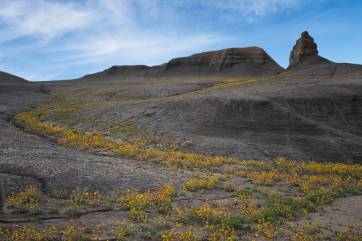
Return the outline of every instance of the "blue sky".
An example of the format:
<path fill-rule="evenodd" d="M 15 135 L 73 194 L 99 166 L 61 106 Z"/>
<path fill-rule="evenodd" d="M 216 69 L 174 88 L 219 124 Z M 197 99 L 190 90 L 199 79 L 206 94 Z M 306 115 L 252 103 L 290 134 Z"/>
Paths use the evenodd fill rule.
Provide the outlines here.
<path fill-rule="evenodd" d="M 302 31 L 308 30 L 315 39 L 319 47 L 320 55 L 337 62 L 362 63 L 362 1 L 358 0 L 80 0 L 76 1 L 66 0 L 0 0 L 0 70 L 21 76 L 30 80 L 46 80 L 75 78 L 105 69 L 113 65 L 138 64 L 157 65 L 165 62 L 172 58 L 189 55 L 198 52 L 233 47 L 259 46 L 263 48 L 280 64 L 285 67 L 288 65 L 289 52 Z"/>

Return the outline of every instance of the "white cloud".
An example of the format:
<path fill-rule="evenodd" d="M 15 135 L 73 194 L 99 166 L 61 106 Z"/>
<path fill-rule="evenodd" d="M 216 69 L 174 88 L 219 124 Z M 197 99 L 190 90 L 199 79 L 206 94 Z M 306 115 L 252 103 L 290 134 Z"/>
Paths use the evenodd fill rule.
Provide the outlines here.
<path fill-rule="evenodd" d="M 275 13 L 277 12 L 295 8 L 303 2 L 303 0 L 253 0 L 255 1 L 249 0 L 245 0 L 243 1 L 238 1 L 240 2 L 239 7 L 240 10 L 245 10 L 247 14 L 251 15 L 260 16 L 265 16 L 266 14 Z"/>
<path fill-rule="evenodd" d="M 0 41 L 9 40 L 23 36 L 36 35 L 40 35 L 41 38 L 48 39 L 58 36 L 57 35 L 76 30 L 91 24 L 95 17 L 89 12 L 82 9 L 76 5 L 70 3 L 66 4 L 62 3 L 39 0 L 25 1 L 27 0 L 12 0 L 8 1 L 4 0 L 0 9 L 0 20 L 2 24 L 6 26 L 2 32 L 7 31 L 12 34 L 7 36 L 3 35 Z"/>
<path fill-rule="evenodd" d="M 176 35 L 172 36 L 131 36 L 127 38 L 120 36 L 117 37 L 113 36 L 109 36 L 106 38 L 96 39 L 83 46 L 83 48 L 79 55 L 76 57 L 77 61 L 83 60 L 88 62 L 100 58 L 119 58 L 119 60 L 126 60 L 132 62 L 136 62 L 145 64 L 160 63 L 160 61 L 167 61 L 162 57 L 173 55 L 186 50 L 194 50 L 199 47 L 219 42 L 226 39 L 220 36 L 207 34 L 196 34 L 198 35 L 193 35 L 182 38 Z"/>
<path fill-rule="evenodd" d="M 154 64 L 181 53 L 186 52 L 217 43 L 227 39 L 206 30 L 193 31 L 192 26 L 181 29 L 183 18 L 187 18 L 187 11 L 185 16 L 178 12 L 182 4 L 191 5 L 196 2 L 201 11 L 206 8 L 211 8 L 223 15 L 228 16 L 232 13 L 237 13 L 249 19 L 296 7 L 303 0 L 210 0 L 206 1 L 201 0 L 105 0 L 64 1 L 48 0 L 0 0 L 0 48 L 3 60 L 10 59 L 17 55 L 32 58 L 39 55 L 45 58 L 42 63 L 42 59 L 38 59 L 34 62 L 46 65 L 54 65 L 47 68 L 58 73 L 62 73 L 73 65 L 81 65 L 98 62 L 105 62 L 115 64 L 131 62 Z M 8 50 L 8 42 L 16 42 L 14 49 Z M 15 41 L 22 37 L 26 37 L 28 41 Z M 45 78 L 53 75 L 51 73 L 44 73 Z M 32 74 L 31 76 L 40 76 Z"/>
<path fill-rule="evenodd" d="M 140 50 L 144 51 L 148 48 L 152 49 L 156 47 L 162 54 L 167 49 L 173 51 L 190 48 L 200 45 L 200 39 L 206 44 L 209 42 L 215 42 L 215 39 L 208 40 L 203 33 L 196 33 L 179 39 L 172 34 L 157 33 L 151 29 L 142 29 L 137 23 L 140 17 L 135 11 L 135 6 L 139 7 L 139 13 L 142 13 L 142 18 L 156 18 L 160 14 L 160 1 L 155 0 L 147 1 L 146 5 L 143 1 L 135 0 L 105 0 L 101 1 L 91 0 L 84 2 L 58 2 L 41 0 L 25 1 L 27 0 L 4 1 L 0 14 L 0 23 L 8 26 L 3 31 L 2 35 L 6 41 L 24 36 L 35 36 L 44 42 L 34 44 L 33 42 L 29 48 L 38 47 L 51 52 L 62 51 L 75 53 L 75 59 L 79 55 L 84 58 L 89 57 L 95 57 L 124 52 L 135 53 Z M 66 38 L 62 39 L 60 45 L 56 38 L 68 33 L 72 31 L 72 35 Z M 163 48 L 158 46 L 172 44 L 174 48 Z M 48 41 L 55 40 L 49 44 Z M 187 45 L 182 43 L 187 41 Z"/>
<path fill-rule="evenodd" d="M 44 0 L 2 0 L 0 11 L 0 23 L 4 26 L 1 30 L 0 42 L 6 41 L 23 36 L 37 35 L 41 38 L 48 40 L 71 31 L 95 31 L 91 28 L 112 28 L 117 32 L 121 29 L 131 31 L 138 27 L 137 24 L 138 19 L 145 19 L 160 18 L 164 15 L 168 16 L 168 21 L 173 21 L 172 18 L 176 18 L 177 8 L 184 4 L 196 3 L 200 6 L 221 10 L 220 15 L 229 15 L 230 12 L 236 12 L 249 18 L 260 17 L 264 16 L 268 14 L 294 8 L 307 0 L 211 0 L 205 1 L 201 0 L 197 1 L 193 0 L 169 1 L 166 3 L 161 0 L 101 0 L 71 1 L 67 2 Z M 137 7 L 139 16 L 137 16 L 135 9 Z"/>
<path fill-rule="evenodd" d="M 294 9 L 304 3 L 310 0 L 225 0 L 221 1 L 217 0 L 209 0 L 207 1 L 201 1 L 201 4 L 206 7 L 215 8 L 220 10 L 224 12 L 225 18 L 231 13 L 238 13 L 248 21 L 252 21 L 258 18 L 264 17 L 264 16 L 277 13 L 282 11 Z"/>

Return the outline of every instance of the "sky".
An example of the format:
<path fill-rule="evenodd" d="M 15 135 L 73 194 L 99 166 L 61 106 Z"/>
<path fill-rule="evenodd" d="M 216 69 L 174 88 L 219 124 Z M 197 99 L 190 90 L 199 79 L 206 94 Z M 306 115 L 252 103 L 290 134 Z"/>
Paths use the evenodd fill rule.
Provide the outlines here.
<path fill-rule="evenodd" d="M 358 0 L 73 0 L 0 0 L 0 70 L 14 74 L 33 81 L 71 79 L 100 71 L 115 65 L 128 65 L 135 64 L 158 65 L 176 57 L 186 56 L 194 53 L 233 47 L 257 46 L 262 48 L 283 67 L 287 67 L 290 51 L 302 31 L 308 30 L 318 45 L 320 55 L 336 62 L 346 62 L 362 64 L 362 1 Z"/>

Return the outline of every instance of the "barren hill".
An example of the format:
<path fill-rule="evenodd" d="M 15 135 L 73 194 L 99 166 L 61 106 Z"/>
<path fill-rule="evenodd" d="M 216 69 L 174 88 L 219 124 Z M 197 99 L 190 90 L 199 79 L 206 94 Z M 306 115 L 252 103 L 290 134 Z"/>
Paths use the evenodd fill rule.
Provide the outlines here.
<path fill-rule="evenodd" d="M 11 85 L 15 86 L 14 85 L 20 86 L 27 85 L 30 83 L 28 81 L 20 77 L 4 72 L 0 71 L 0 85 L 2 86 Z"/>
<path fill-rule="evenodd" d="M 205 74 L 217 73 L 221 75 L 242 76 L 263 76 L 276 74 L 282 72 L 283 68 L 276 63 L 263 49 L 256 47 L 250 47 L 246 48 L 234 48 L 217 51 L 213 51 L 192 55 L 188 57 L 178 58 L 170 60 L 165 66 L 165 71 L 169 73 L 198 74 L 200 75 Z"/>
<path fill-rule="evenodd" d="M 273 60 L 263 49 L 256 47 L 248 47 L 246 48 L 232 48 L 195 54 L 187 57 L 175 58 L 164 64 L 156 66 L 134 65 L 114 66 L 108 69 L 98 73 L 84 76 L 84 78 L 91 78 L 104 77 L 108 78 L 125 77 L 159 77 L 190 76 L 246 76 L 250 77 L 255 76 L 264 76 L 276 74 L 282 72 L 284 69 Z"/>
<path fill-rule="evenodd" d="M 21 111 L 31 108 L 31 106 L 36 106 L 47 98 L 48 98 L 48 90 L 42 85 L 37 83 L 31 82 L 17 76 L 4 72 L 0 71 L 0 118 L 5 116 L 7 119 L 14 114 Z"/>

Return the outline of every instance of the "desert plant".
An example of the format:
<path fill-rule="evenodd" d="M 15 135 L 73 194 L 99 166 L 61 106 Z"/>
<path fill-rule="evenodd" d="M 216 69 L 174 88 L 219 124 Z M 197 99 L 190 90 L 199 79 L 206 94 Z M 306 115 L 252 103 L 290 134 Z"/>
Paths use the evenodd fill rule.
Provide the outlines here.
<path fill-rule="evenodd" d="M 234 229 L 238 230 L 247 228 L 250 224 L 251 222 L 245 216 L 237 215 L 231 215 L 225 222 L 226 225 Z"/>
<path fill-rule="evenodd" d="M 174 187 L 168 185 L 164 185 L 154 190 L 142 193 L 141 193 L 134 189 L 129 189 L 118 199 L 118 204 L 125 208 L 129 210 L 131 218 L 138 221 L 142 222 L 146 222 L 148 217 L 147 213 L 149 212 L 151 208 L 152 208 L 162 213 L 170 211 L 172 209 L 171 202 L 176 193 Z"/>
<path fill-rule="evenodd" d="M 211 189 L 215 187 L 216 187 L 219 182 L 220 178 L 221 177 L 217 175 L 213 175 L 208 177 L 202 178 L 192 177 L 187 179 L 184 183 L 183 186 L 183 188 L 189 191 L 193 191 L 193 192 L 204 189 Z"/>
<path fill-rule="evenodd" d="M 209 234 L 207 240 L 210 241 L 234 241 L 239 240 L 237 236 L 234 233 L 234 229 L 231 227 L 227 225 L 223 224 L 215 226 L 211 225 L 207 225 L 206 228 L 209 232 Z"/>
<path fill-rule="evenodd" d="M 195 207 L 191 206 L 189 207 L 177 208 L 176 211 L 176 220 L 180 223 L 191 223 L 192 220 L 196 221 L 202 224 L 220 224 L 222 223 L 230 217 L 230 214 L 226 208 L 221 208 L 213 207 L 211 204 L 207 203 L 203 204 L 203 205 Z"/>
<path fill-rule="evenodd" d="M 258 237 L 264 237 L 268 239 L 272 239 L 276 237 L 277 233 L 277 231 L 273 224 L 271 222 L 264 219 L 259 219 L 258 222 L 258 224 L 253 227 L 253 229 L 255 232 L 255 236 Z"/>
<path fill-rule="evenodd" d="M 87 237 L 86 233 L 86 229 L 83 227 L 81 227 L 78 225 L 72 220 L 71 220 L 62 232 L 62 240 L 67 241 L 84 241 L 89 240 Z"/>
<path fill-rule="evenodd" d="M 347 230 L 343 232 L 337 232 L 336 235 L 336 239 L 339 241 L 360 241 L 362 236 L 362 227 L 359 227 L 349 226 Z"/>
<path fill-rule="evenodd" d="M 297 209 L 296 204 L 290 199 L 284 199 L 284 198 L 277 195 L 275 195 L 270 197 L 267 201 L 267 206 L 263 216 L 264 216 L 265 220 L 272 221 L 283 218 L 289 218 L 293 216 Z"/>
<path fill-rule="evenodd" d="M 115 237 L 117 241 L 123 241 L 128 240 L 136 234 L 136 227 L 134 224 L 124 221 L 120 221 L 116 223 L 112 229 L 112 232 Z"/>
<path fill-rule="evenodd" d="M 35 227 L 29 226 L 17 225 L 13 225 L 13 226 L 5 228 L 0 228 L 0 234 L 1 240 L 10 241 L 43 241 L 56 240 L 56 235 L 58 231 L 58 230 L 55 226 L 51 226 L 41 229 Z"/>
<path fill-rule="evenodd" d="M 197 238 L 196 231 L 192 229 L 183 230 L 182 231 L 180 227 L 175 227 L 168 231 L 165 231 L 162 235 L 162 241 L 198 241 L 199 239 Z"/>
<path fill-rule="evenodd" d="M 223 186 L 223 189 L 227 192 L 233 192 L 235 191 L 235 187 L 233 183 L 231 182 L 225 182 Z"/>
<path fill-rule="evenodd" d="M 39 207 L 40 194 L 37 188 L 33 186 L 28 186 L 30 187 L 27 187 L 23 190 L 21 192 L 9 195 L 7 198 L 8 207 L 12 209 L 13 209 L 14 212 L 23 213 L 39 213 L 40 210 Z"/>

